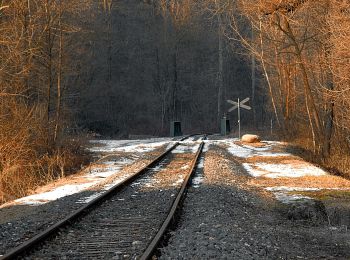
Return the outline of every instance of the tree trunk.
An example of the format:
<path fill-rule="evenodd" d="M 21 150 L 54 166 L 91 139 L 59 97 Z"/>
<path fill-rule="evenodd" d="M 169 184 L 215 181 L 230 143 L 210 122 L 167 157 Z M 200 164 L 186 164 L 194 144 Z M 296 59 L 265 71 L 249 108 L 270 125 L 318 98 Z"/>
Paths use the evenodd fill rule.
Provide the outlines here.
<path fill-rule="evenodd" d="M 218 88 L 217 107 L 217 114 L 218 126 L 220 123 L 221 118 L 223 115 L 222 109 L 223 91 L 223 46 L 222 27 L 222 23 L 221 16 L 222 15 L 218 14 L 218 65 L 219 63 L 218 72 Z"/>
<path fill-rule="evenodd" d="M 61 117 L 61 103 L 62 97 L 61 99 L 62 93 L 62 85 L 61 87 L 62 79 L 62 66 L 63 46 L 63 41 L 62 24 L 62 20 L 61 22 L 62 16 L 62 11 L 61 0 L 59 3 L 59 25 L 58 23 L 59 31 L 59 56 L 58 65 L 57 86 L 57 90 L 56 111 L 56 118 L 54 134 L 54 143 L 56 144 L 59 133 L 59 129 Z"/>
<path fill-rule="evenodd" d="M 50 114 L 51 106 L 50 108 L 51 100 L 51 91 L 53 83 L 52 80 L 52 38 L 51 17 L 50 4 L 49 0 L 46 0 L 47 29 L 46 38 L 47 50 L 48 58 L 47 71 L 48 77 L 46 94 L 47 102 L 47 112 L 46 110 L 47 116 L 47 144 L 51 143 L 50 142 Z"/>
<path fill-rule="evenodd" d="M 260 33 L 260 46 L 261 50 L 260 57 L 263 70 L 266 80 L 268 84 L 270 97 L 271 97 L 271 101 L 278 126 L 281 127 L 275 100 L 272 89 L 272 87 L 269 76 L 267 72 L 267 71 L 264 58 L 263 40 L 262 31 L 262 27 L 261 20 L 259 25 Z"/>

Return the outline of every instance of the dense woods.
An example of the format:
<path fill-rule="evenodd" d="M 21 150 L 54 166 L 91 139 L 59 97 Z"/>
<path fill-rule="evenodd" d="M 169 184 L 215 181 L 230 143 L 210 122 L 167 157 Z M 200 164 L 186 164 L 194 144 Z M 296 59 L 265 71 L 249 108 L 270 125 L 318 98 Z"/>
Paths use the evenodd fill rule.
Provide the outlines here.
<path fill-rule="evenodd" d="M 87 12 L 91 9 L 91 4 L 87 1 L 34 1 L 0 1 L 0 108 L 0 199 L 7 199 L 14 195 L 23 195 L 32 187 L 63 175 L 81 165 L 83 159 L 79 154 L 79 144 L 66 137 L 69 132 L 70 111 L 69 107 L 74 104 L 76 85 L 82 84 L 83 66 L 85 60 L 84 43 L 80 38 L 85 38 L 84 23 L 92 15 Z"/>
<path fill-rule="evenodd" d="M 242 43 L 247 50 L 257 61 L 259 65 L 259 71 L 265 80 L 264 87 L 270 96 L 268 107 L 273 114 L 281 132 L 287 140 L 291 140 L 310 151 L 312 158 L 322 163 L 326 166 L 345 172 L 349 175 L 349 91 L 350 51 L 348 47 L 350 19 L 350 5 L 348 1 L 336 0 L 312 1 L 303 0 L 285 1 L 243 1 L 228 2 L 223 6 L 222 11 L 231 8 L 230 16 L 231 20 L 229 27 L 232 32 L 232 40 Z M 243 18 L 251 28 L 251 37 L 246 37 L 240 24 Z"/>
<path fill-rule="evenodd" d="M 272 123 L 283 138 L 295 141 L 326 166 L 346 172 L 348 160 L 344 155 L 349 154 L 350 66 L 348 43 L 350 39 L 350 4 L 345 0 L 324 0 L 318 1 L 296 0 L 271 0 L 267 1 L 249 0 L 209 0 L 203 1 L 173 0 L 2 0 L 0 6 L 0 200 L 24 194 L 32 187 L 63 175 L 84 163 L 78 136 L 91 131 L 109 137 L 127 137 L 134 134 L 168 135 L 170 121 L 181 119 L 185 132 L 218 132 L 218 122 L 227 112 L 226 99 L 250 97 L 254 110 L 243 114 L 245 127 L 265 129 Z M 227 114 L 233 121 L 237 120 L 235 114 Z"/>

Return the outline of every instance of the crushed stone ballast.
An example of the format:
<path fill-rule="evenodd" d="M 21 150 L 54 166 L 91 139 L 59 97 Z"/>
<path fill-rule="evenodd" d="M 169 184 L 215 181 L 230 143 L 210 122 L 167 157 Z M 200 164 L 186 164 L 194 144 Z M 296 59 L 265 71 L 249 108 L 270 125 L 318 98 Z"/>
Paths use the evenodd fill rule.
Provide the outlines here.
<path fill-rule="evenodd" d="M 140 171 L 131 176 L 111 189 L 100 195 L 62 220 L 12 250 L 0 258 L 1 259 L 11 259 L 21 256 L 28 256 L 36 258 L 62 256 L 77 258 L 81 257 L 85 258 L 116 257 L 124 256 L 129 257 L 141 255 L 152 240 L 151 234 L 157 231 L 157 226 L 164 228 L 163 220 L 169 220 L 169 213 L 173 212 L 185 189 L 191 173 L 193 172 L 203 145 L 203 141 L 198 141 L 191 144 L 184 142 L 187 137 L 177 142 L 165 152 Z M 179 167 L 181 172 L 187 172 L 178 176 L 176 181 L 170 180 L 163 188 L 157 186 L 159 182 L 156 176 L 172 169 L 173 160 Z M 192 165 L 186 171 L 186 164 Z M 193 157 L 195 146 L 197 151 Z M 176 177 L 174 173 L 170 175 Z"/>

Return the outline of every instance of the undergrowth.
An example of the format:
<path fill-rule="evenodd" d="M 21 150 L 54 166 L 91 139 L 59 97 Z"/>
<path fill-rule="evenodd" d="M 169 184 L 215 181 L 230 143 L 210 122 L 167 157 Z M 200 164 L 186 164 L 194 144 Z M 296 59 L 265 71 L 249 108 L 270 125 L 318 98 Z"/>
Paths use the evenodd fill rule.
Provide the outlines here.
<path fill-rule="evenodd" d="M 314 147 L 311 138 L 305 137 L 284 138 L 290 143 L 289 150 L 295 154 L 299 155 L 299 156 L 308 161 L 316 164 L 327 170 L 330 174 L 350 179 L 350 149 L 347 141 L 345 137 L 336 132 L 333 135 L 331 143 L 331 147 L 330 152 L 328 156 L 324 156 L 319 149 L 314 150 Z"/>
<path fill-rule="evenodd" d="M 88 154 L 82 149 L 82 141 L 80 140 L 67 139 L 67 140 L 61 143 L 59 147 L 51 147 L 44 149 L 28 150 L 27 153 L 19 153 L 17 157 L 13 154 L 0 154 L 0 204 L 32 193 L 37 188 L 59 178 L 61 178 L 79 170 L 88 163 L 90 159 Z"/>

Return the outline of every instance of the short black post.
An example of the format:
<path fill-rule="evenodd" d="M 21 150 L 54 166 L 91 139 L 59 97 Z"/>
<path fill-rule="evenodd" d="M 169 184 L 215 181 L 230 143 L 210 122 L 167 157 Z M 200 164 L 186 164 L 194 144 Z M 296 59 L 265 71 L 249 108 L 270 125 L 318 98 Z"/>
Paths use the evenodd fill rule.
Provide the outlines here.
<path fill-rule="evenodd" d="M 224 116 L 221 120 L 221 135 L 224 136 L 225 136 L 230 133 L 231 129 L 230 128 L 230 123 L 229 119 L 228 119 L 225 117 Z"/>
<path fill-rule="evenodd" d="M 170 131 L 170 135 L 171 137 L 182 136 L 181 123 L 180 121 L 173 121 L 171 122 Z"/>

